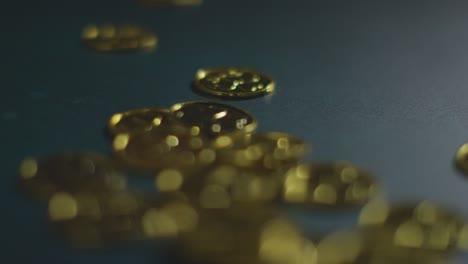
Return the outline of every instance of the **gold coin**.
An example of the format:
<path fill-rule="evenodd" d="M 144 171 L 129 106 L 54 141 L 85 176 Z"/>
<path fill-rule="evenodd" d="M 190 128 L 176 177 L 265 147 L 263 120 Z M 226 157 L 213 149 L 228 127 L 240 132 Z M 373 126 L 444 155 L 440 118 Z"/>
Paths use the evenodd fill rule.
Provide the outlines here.
<path fill-rule="evenodd" d="M 211 102 L 187 102 L 173 105 L 170 109 L 171 109 L 175 119 L 179 121 L 186 126 L 190 128 L 192 133 L 196 135 L 206 135 L 210 137 L 215 137 L 223 135 L 246 133 L 251 132 L 256 128 L 257 124 L 255 119 L 252 115 L 241 109 L 228 105 Z"/>
<path fill-rule="evenodd" d="M 141 239 L 142 235 L 139 226 L 139 221 L 144 204 L 141 198 L 132 193 L 125 191 L 115 191 L 111 192 L 76 192 L 72 193 L 68 192 L 60 192 L 53 194 L 49 201 L 49 219 L 61 232 L 65 239 L 74 246 L 79 247 L 99 247 L 111 242 Z"/>
<path fill-rule="evenodd" d="M 301 164 L 290 169 L 285 175 L 283 189 L 283 200 L 287 203 L 330 207 L 343 206 L 360 205 L 365 203 L 377 193 L 378 190 L 376 181 L 366 172 L 347 162 L 327 162 L 321 163 Z"/>
<path fill-rule="evenodd" d="M 147 31 L 139 26 L 131 25 L 90 25 L 83 29 L 81 38 L 84 45 L 91 49 L 103 52 L 117 52 L 141 50 L 155 48 L 158 41 L 156 35 Z"/>
<path fill-rule="evenodd" d="M 184 7 L 198 6 L 202 4 L 204 0 L 135 0 L 135 2 L 145 7 L 163 7 L 167 6 Z"/>
<path fill-rule="evenodd" d="M 361 230 L 347 230 L 345 231 L 336 231 L 324 237 L 317 245 L 318 264 L 392 264 L 396 263 L 407 264 L 447 264 L 447 255 L 439 252 L 400 247 L 392 244 L 392 238 L 382 234 L 375 236 L 370 239 L 366 233 Z"/>
<path fill-rule="evenodd" d="M 114 114 L 108 122 L 107 128 L 111 135 L 116 135 L 122 133 L 134 134 L 136 133 L 148 131 L 159 127 L 164 125 L 169 126 L 171 125 L 171 115 L 170 111 L 166 109 L 152 108 L 145 108 L 143 109 L 136 109 Z"/>
<path fill-rule="evenodd" d="M 271 202 L 277 198 L 280 190 L 281 178 L 282 175 L 278 172 L 274 172 L 260 169 L 250 169 L 240 168 L 232 165 L 220 163 L 210 167 L 205 170 L 201 170 L 198 174 L 187 177 L 184 185 L 180 187 L 182 191 L 198 203 L 201 208 L 210 209 L 226 209 L 231 207 L 236 204 L 259 203 L 266 203 Z"/>
<path fill-rule="evenodd" d="M 221 68 L 217 69 L 200 69 L 197 73 L 194 82 L 194 88 L 203 93 L 214 96 L 231 99 L 251 98 L 265 95 L 274 91 L 275 85 L 272 79 L 265 74 L 254 70 L 241 68 Z"/>
<path fill-rule="evenodd" d="M 465 174 L 468 174 L 468 143 L 463 145 L 462 145 L 456 153 L 455 162 L 459 170 Z"/>
<path fill-rule="evenodd" d="M 304 238 L 301 231 L 292 223 L 270 210 L 263 207 L 249 206 L 240 206 L 225 210 L 204 211 L 201 215 L 199 225 L 197 229 L 183 236 L 181 241 L 182 251 L 185 257 L 192 261 L 214 263 L 265 263 L 280 263 L 303 264 L 307 263 L 316 264 L 317 254 L 315 244 Z"/>
<path fill-rule="evenodd" d="M 60 192 L 54 194 L 49 201 L 49 219 L 62 233 L 67 241 L 78 247 L 98 247 L 118 242 L 136 240 L 166 238 L 172 238 L 195 229 L 198 223 L 198 212 L 187 201 L 176 195 L 164 196 L 157 199 L 136 192 L 120 191 L 118 192 L 103 192 L 99 193 L 83 192 L 72 193 Z"/>
<path fill-rule="evenodd" d="M 318 262 L 316 263 L 323 264 L 327 263 L 331 264 L 352 263 L 357 263 L 356 260 L 361 256 L 364 250 L 364 240 L 361 234 L 357 231 L 336 231 L 330 234 L 329 234 L 320 241 L 317 246 L 318 258 Z"/>
<path fill-rule="evenodd" d="M 463 229 L 465 228 L 466 222 L 458 216 L 432 202 L 424 201 L 418 203 L 398 205 L 390 205 L 384 201 L 375 200 L 363 207 L 359 219 L 359 224 L 366 229 L 371 236 L 385 236 L 387 241 L 398 247 L 439 251 L 447 251 L 456 247 L 461 247 Z"/>
<path fill-rule="evenodd" d="M 190 167 L 193 169 L 199 166 L 205 166 L 211 164 L 216 157 L 216 153 L 207 148 L 207 140 L 201 136 L 193 136 L 190 134 L 179 131 L 174 132 L 170 130 L 153 130 L 143 133 L 139 133 L 131 135 L 126 133 L 116 135 L 113 144 L 114 153 L 129 165 L 139 169 L 154 170 L 172 168 L 186 168 Z M 211 155 L 206 154 L 211 153 Z"/>
<path fill-rule="evenodd" d="M 66 153 L 40 160 L 32 158 L 26 159 L 21 163 L 19 170 L 19 175 L 21 187 L 28 193 L 39 199 L 48 199 L 50 195 L 58 191 L 93 191 L 122 190 L 126 188 L 126 178 L 113 160 L 105 156 L 94 153 Z"/>
<path fill-rule="evenodd" d="M 289 166 L 296 165 L 305 154 L 309 148 L 302 139 L 285 133 L 277 132 L 269 132 L 265 133 L 252 133 L 244 134 L 234 137 L 222 136 L 217 138 L 213 143 L 213 147 L 220 150 L 219 155 L 222 162 L 235 165 L 239 167 L 250 168 L 281 169 Z"/>

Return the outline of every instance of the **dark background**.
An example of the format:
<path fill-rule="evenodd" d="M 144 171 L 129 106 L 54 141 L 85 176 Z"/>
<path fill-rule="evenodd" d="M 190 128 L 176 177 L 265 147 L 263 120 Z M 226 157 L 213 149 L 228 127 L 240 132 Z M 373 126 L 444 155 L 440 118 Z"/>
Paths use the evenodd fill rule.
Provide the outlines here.
<path fill-rule="evenodd" d="M 393 201 L 431 199 L 468 216 L 468 181 L 453 168 L 454 154 L 460 145 L 468 141 L 468 18 L 466 1 L 415 0 L 411 1 L 288 0 L 206 0 L 202 6 L 193 8 L 144 9 L 127 0 L 84 0 L 78 1 L 45 0 L 6 2 L 0 8 L 1 55 L 0 138 L 2 170 L 0 198 L 2 202 L 2 263 L 165 263 L 165 256 L 151 245 L 83 252 L 72 250 L 53 237 L 47 222 L 45 208 L 19 194 L 15 189 L 16 173 L 20 161 L 27 156 L 42 156 L 67 150 L 83 150 L 110 151 L 110 141 L 103 135 L 103 128 L 111 114 L 127 109 L 152 106 L 167 107 L 178 102 L 204 99 L 190 91 L 190 82 L 199 67 L 240 66 L 257 68 L 272 75 L 277 82 L 277 91 L 270 97 L 228 103 L 244 108 L 257 117 L 260 131 L 282 131 L 300 135 L 313 145 L 311 158 L 321 160 L 349 160 L 373 172 L 386 188 L 386 192 Z M 161 42 L 155 52 L 131 54 L 103 54 L 91 52 L 80 45 L 80 32 L 88 23 L 139 23 L 157 33 Z M 298 213 L 301 222 L 316 229 L 327 228 L 334 220 L 308 212 Z M 351 224 L 354 220 L 351 216 L 345 219 Z"/>

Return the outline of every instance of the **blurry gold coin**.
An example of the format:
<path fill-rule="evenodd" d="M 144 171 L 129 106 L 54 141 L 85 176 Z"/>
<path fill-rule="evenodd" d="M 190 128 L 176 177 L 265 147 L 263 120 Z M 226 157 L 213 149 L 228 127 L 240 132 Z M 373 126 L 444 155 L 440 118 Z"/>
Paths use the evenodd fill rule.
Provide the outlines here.
<path fill-rule="evenodd" d="M 256 120 L 252 115 L 241 109 L 228 105 L 211 102 L 187 102 L 173 105 L 170 109 L 171 109 L 175 119 L 179 121 L 186 126 L 190 128 L 193 134 L 199 134 L 214 137 L 231 134 L 236 134 L 252 132 L 257 126 Z"/>
<path fill-rule="evenodd" d="M 250 169 L 240 168 L 232 165 L 219 163 L 202 170 L 196 175 L 187 177 L 186 181 L 181 190 L 189 196 L 198 201 L 201 208 L 228 208 L 233 205 L 238 203 L 243 204 L 269 203 L 276 199 L 280 193 L 282 172 L 280 172 L 258 169 Z"/>
<path fill-rule="evenodd" d="M 170 111 L 165 109 L 153 108 L 147 108 L 143 109 L 137 109 L 115 114 L 109 119 L 107 128 L 111 135 L 116 135 L 122 133 L 127 133 L 131 134 L 148 131 L 158 127 L 166 125 L 170 125 L 171 115 Z"/>
<path fill-rule="evenodd" d="M 359 232 L 355 231 L 336 231 L 322 239 L 317 246 L 318 258 L 318 264 L 332 264 L 357 263 L 356 261 L 363 252 L 364 248 L 364 240 L 362 236 Z"/>
<path fill-rule="evenodd" d="M 300 164 L 290 169 L 285 175 L 283 189 L 283 200 L 287 203 L 332 207 L 337 206 L 361 205 L 365 203 L 377 193 L 377 184 L 374 178 L 366 172 L 350 163 L 344 162 L 330 162 L 328 163 L 322 163 Z"/>
<path fill-rule="evenodd" d="M 51 222 L 61 231 L 66 240 L 79 247 L 97 247 L 118 242 L 147 239 L 168 238 L 173 238 L 183 233 L 188 232 L 196 228 L 198 221 L 198 213 L 190 204 L 180 197 L 176 196 L 163 196 L 156 199 L 152 197 L 135 192 L 123 191 L 94 193 L 88 192 L 66 193 L 60 192 L 53 195 L 49 202 L 49 214 Z"/>
<path fill-rule="evenodd" d="M 286 133 L 276 132 L 269 132 L 265 133 L 249 133 L 231 137 L 223 136 L 216 139 L 214 143 L 214 148 L 222 150 L 219 152 L 220 158 L 223 162 L 241 167 L 252 168 L 278 169 L 296 164 L 305 154 L 309 148 L 302 139 Z"/>
<path fill-rule="evenodd" d="M 315 244 L 304 238 L 301 231 L 292 223 L 271 211 L 262 207 L 235 206 L 227 210 L 204 211 L 197 229 L 183 236 L 181 242 L 183 255 L 192 261 L 197 261 L 213 263 L 259 263 L 316 264 L 317 254 Z"/>
<path fill-rule="evenodd" d="M 77 216 L 78 208 L 77 203 L 73 196 L 67 193 L 60 192 L 62 193 L 57 193 L 52 196 L 49 202 L 49 218 L 53 221 L 69 220 L 74 218 Z"/>
<path fill-rule="evenodd" d="M 98 191 L 123 190 L 126 186 L 126 178 L 113 160 L 108 157 L 95 153 L 64 153 L 59 155 L 53 156 L 43 159 L 36 159 L 30 158 L 26 159 L 20 164 L 19 173 L 20 184 L 23 190 L 37 198 L 48 200 L 52 194 L 58 191 Z"/>
<path fill-rule="evenodd" d="M 441 207 L 436 204 L 426 201 L 410 204 L 391 205 L 380 202 L 371 202 L 362 209 L 359 222 L 360 226 L 364 227 L 371 236 L 380 236 L 385 235 L 390 243 L 394 246 L 406 248 L 440 251 L 447 251 L 456 247 L 460 247 L 460 238 L 462 235 L 465 223 L 460 217 Z"/>
<path fill-rule="evenodd" d="M 455 162 L 459 170 L 465 174 L 467 174 L 468 176 L 468 143 L 463 145 L 462 145 L 456 153 Z"/>
<path fill-rule="evenodd" d="M 265 95 L 274 91 L 275 85 L 272 79 L 265 74 L 251 69 L 235 68 L 220 68 L 216 69 L 200 69 L 197 73 L 194 82 L 194 87 L 199 91 L 209 95 L 225 98 L 237 99 L 244 98 L 250 98 Z"/>
<path fill-rule="evenodd" d="M 199 155 L 204 149 L 207 140 L 201 136 L 193 136 L 187 133 L 179 133 L 178 131 L 164 130 L 153 130 L 142 133 L 130 135 L 125 133 L 116 135 L 113 144 L 114 153 L 130 166 L 140 169 L 154 170 L 172 168 L 185 168 L 192 167 L 192 169 L 208 165 L 214 161 L 214 159 L 206 159 L 203 155 Z M 172 187 L 168 185 L 167 177 L 158 180 L 157 185 L 165 189 L 175 187 L 171 182 Z"/>
<path fill-rule="evenodd" d="M 138 26 L 132 25 L 89 25 L 83 29 L 81 38 L 84 45 L 91 49 L 103 52 L 118 52 L 150 49 L 156 47 L 158 41 L 156 35 Z"/>

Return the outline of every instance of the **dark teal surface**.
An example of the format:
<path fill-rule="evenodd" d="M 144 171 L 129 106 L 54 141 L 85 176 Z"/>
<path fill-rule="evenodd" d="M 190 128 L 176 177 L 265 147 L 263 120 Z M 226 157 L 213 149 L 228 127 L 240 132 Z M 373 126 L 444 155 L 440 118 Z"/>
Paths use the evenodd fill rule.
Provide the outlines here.
<path fill-rule="evenodd" d="M 204 99 L 190 91 L 190 82 L 199 67 L 238 66 L 257 68 L 272 75 L 277 82 L 277 91 L 273 96 L 245 101 L 227 102 L 246 109 L 256 116 L 262 131 L 284 131 L 304 137 L 313 147 L 311 158 L 322 160 L 344 159 L 352 161 L 373 172 L 386 188 L 387 195 L 394 201 L 430 199 L 468 215 L 468 179 L 460 175 L 453 167 L 454 154 L 460 145 L 468 141 L 468 1 L 403 1 L 295 0 L 205 0 L 205 4 L 197 8 L 149 10 L 138 7 L 129 0 L 91 0 L 73 1 L 45 0 L 8 2 L 0 7 L 1 51 L 0 126 L 2 172 L 0 197 L 2 204 L 2 263 L 167 263 L 165 255 L 153 245 L 82 252 L 70 249 L 54 238 L 51 228 L 47 225 L 45 208 L 17 193 L 15 187 L 17 165 L 26 156 L 39 156 L 70 150 L 94 150 L 108 153 L 111 142 L 104 136 L 103 128 L 109 116 L 115 112 L 138 107 L 168 107 L 177 102 Z M 156 52 L 131 54 L 100 54 L 84 49 L 79 42 L 81 29 L 87 24 L 105 22 L 141 24 L 156 32 L 161 40 Z M 295 213 L 297 219 L 309 229 L 323 229 L 352 224 L 354 220 L 351 214 L 336 218 L 314 212 Z"/>

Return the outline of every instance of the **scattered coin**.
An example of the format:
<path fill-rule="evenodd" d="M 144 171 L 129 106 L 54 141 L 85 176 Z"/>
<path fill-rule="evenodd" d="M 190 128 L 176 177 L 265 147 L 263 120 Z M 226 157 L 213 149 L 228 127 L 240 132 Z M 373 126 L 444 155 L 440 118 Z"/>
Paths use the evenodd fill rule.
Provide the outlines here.
<path fill-rule="evenodd" d="M 205 94 L 230 99 L 240 99 L 251 98 L 265 95 L 274 91 L 275 85 L 272 79 L 265 74 L 251 69 L 235 68 L 219 68 L 217 69 L 200 69 L 197 73 L 194 82 L 194 88 L 199 91 Z"/>
<path fill-rule="evenodd" d="M 42 159 L 25 159 L 19 167 L 19 178 L 22 189 L 37 198 L 48 201 L 49 220 L 66 241 L 77 247 L 96 248 L 129 241 L 169 239 L 178 241 L 180 255 L 194 263 L 233 264 L 241 263 L 276 264 L 447 264 L 449 255 L 456 250 L 468 250 L 468 224 L 459 216 L 435 204 L 426 201 L 410 204 L 391 204 L 377 195 L 379 190 L 376 180 L 366 171 L 348 162 L 301 162 L 309 148 L 303 140 L 295 136 L 279 132 L 253 132 L 257 125 L 254 116 L 233 106 L 210 102 L 188 102 L 176 104 L 169 109 L 156 108 L 135 109 L 113 115 L 106 126 L 113 138 L 112 145 L 117 160 L 97 153 L 66 153 Z M 273 210 L 274 202 L 280 200 L 285 204 L 301 205 L 310 211 L 319 206 L 331 209 L 365 204 L 359 217 L 359 230 L 334 232 L 315 242 L 305 237 L 300 229 Z M 123 174 L 129 167 L 149 171 L 154 177 L 155 192 L 139 192 L 127 186 L 127 179 Z M 457 154 L 457 166 L 465 171 L 468 149 L 464 145 Z M 249 73 L 228 72 L 232 82 L 247 78 Z M 116 35 L 110 28 L 102 31 L 108 39 Z"/>

